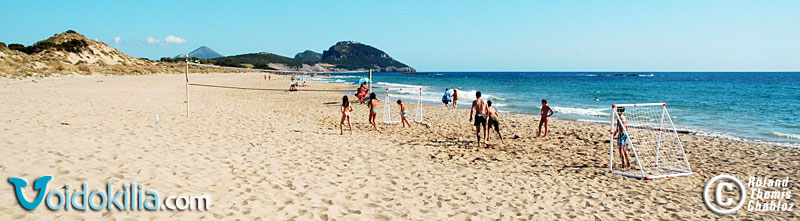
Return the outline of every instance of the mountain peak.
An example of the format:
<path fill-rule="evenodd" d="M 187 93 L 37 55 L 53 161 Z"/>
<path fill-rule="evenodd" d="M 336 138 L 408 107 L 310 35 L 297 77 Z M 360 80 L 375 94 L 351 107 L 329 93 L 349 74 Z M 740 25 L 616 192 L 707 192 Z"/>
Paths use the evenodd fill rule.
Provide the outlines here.
<path fill-rule="evenodd" d="M 401 71 L 414 72 L 414 69 L 396 60 L 395 60 L 383 51 L 374 47 L 355 41 L 340 41 L 323 52 L 321 62 L 331 64 L 335 64 L 337 68 L 340 68 L 350 70 L 360 70 L 375 69 L 388 72 Z"/>
<path fill-rule="evenodd" d="M 194 57 L 204 59 L 212 59 L 214 58 L 225 57 L 212 49 L 208 47 L 204 46 L 200 46 L 200 47 L 188 53 L 189 58 L 190 57 Z M 184 54 L 179 54 L 179 55 L 175 57 L 184 57 Z"/>
<path fill-rule="evenodd" d="M 298 60 L 314 62 L 318 62 L 321 60 L 322 56 L 322 54 L 310 50 L 306 50 L 302 52 L 295 55 L 294 59 Z"/>

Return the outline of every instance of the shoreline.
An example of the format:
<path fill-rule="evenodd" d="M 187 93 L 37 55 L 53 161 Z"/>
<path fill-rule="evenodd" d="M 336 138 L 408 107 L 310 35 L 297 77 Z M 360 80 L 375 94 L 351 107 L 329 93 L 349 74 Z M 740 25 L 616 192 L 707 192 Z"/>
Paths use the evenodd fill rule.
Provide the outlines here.
<path fill-rule="evenodd" d="M 757 144 L 777 147 L 800 148 L 800 140 L 793 142 L 786 142 L 770 141 L 758 138 L 728 134 L 724 132 L 709 131 L 701 128 L 695 129 L 690 129 L 685 127 L 695 127 L 688 125 L 677 125 L 675 126 L 685 126 L 682 128 L 676 128 L 677 133 L 687 135 L 699 137 L 720 139 L 751 144 Z M 600 122 L 595 120 L 583 119 L 575 117 L 555 117 L 554 119 L 602 125 L 609 123 L 607 122 Z M 350 85 L 349 82 L 331 82 L 311 79 L 310 81 L 333 84 L 344 86 L 348 86 L 357 87 L 354 85 Z M 537 116 L 535 112 L 505 112 L 501 111 L 500 114 L 514 114 L 530 116 Z M 442 105 L 429 101 L 423 101 L 423 103 L 433 107 Z M 317 76 L 317 78 L 328 78 L 324 76 Z M 427 72 L 419 72 L 417 73 L 431 74 Z M 474 72 L 478 74 L 483 72 Z"/>

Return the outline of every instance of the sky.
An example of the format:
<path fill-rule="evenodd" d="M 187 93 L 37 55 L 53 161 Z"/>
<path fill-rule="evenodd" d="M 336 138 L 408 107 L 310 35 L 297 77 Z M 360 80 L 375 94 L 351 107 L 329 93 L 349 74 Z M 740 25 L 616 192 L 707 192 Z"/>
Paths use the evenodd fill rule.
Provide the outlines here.
<path fill-rule="evenodd" d="M 290 57 L 305 50 L 321 52 L 339 41 L 358 41 L 381 49 L 394 58 L 421 71 L 800 71 L 800 1 L 490 1 L 170 1 L 31 1 L 0 1 L 0 42 L 29 45 L 70 29 L 108 44 L 131 56 L 155 59 L 188 52 L 200 46 L 207 46 L 224 55 L 232 55 L 265 51 Z"/>

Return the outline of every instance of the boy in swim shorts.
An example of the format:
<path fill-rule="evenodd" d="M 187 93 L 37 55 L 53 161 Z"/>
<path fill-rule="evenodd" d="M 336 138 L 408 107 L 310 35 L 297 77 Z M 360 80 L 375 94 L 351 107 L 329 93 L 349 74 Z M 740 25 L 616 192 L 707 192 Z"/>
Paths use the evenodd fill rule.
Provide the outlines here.
<path fill-rule="evenodd" d="M 493 127 L 500 138 L 502 143 L 505 144 L 504 140 L 500 132 L 499 123 L 499 115 L 496 110 L 496 109 L 492 107 L 492 101 L 488 99 L 487 103 L 488 109 L 488 126 L 486 132 L 485 139 L 487 140 L 489 139 L 492 127 Z"/>
<path fill-rule="evenodd" d="M 629 142 L 628 136 L 626 132 L 628 128 L 627 127 L 627 119 L 624 115 L 625 107 L 617 107 L 616 111 L 619 117 L 617 124 L 617 126 L 613 132 L 613 136 L 617 137 L 617 141 L 618 151 L 620 155 L 621 165 L 622 168 L 630 167 L 630 159 L 629 159 L 626 151 L 626 147 Z M 619 136 L 616 135 L 619 134 Z"/>

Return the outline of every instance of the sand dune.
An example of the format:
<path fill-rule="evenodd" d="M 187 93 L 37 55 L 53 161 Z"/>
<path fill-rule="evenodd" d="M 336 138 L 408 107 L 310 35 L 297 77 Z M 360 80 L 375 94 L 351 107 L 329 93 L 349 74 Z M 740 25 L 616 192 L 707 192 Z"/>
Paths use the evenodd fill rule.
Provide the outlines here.
<path fill-rule="evenodd" d="M 380 125 L 381 132 L 372 131 L 367 121 L 367 106 L 357 104 L 353 115 L 354 135 L 339 135 L 339 105 L 342 93 L 334 91 L 307 91 L 353 89 L 345 86 L 314 82 L 295 93 L 279 91 L 288 87 L 288 79 L 273 75 L 269 82 L 254 73 L 248 82 L 242 84 L 277 90 L 250 90 L 190 86 L 190 119 L 185 116 L 183 75 L 116 76 L 75 76 L 17 80 L 1 79 L 0 88 L 0 173 L 5 177 L 23 177 L 31 181 L 39 176 L 52 175 L 54 185 L 86 183 L 93 187 L 135 182 L 169 195 L 206 193 L 212 197 L 212 207 L 207 211 L 160 212 L 128 211 L 51 211 L 41 207 L 32 212 L 25 211 L 16 203 L 10 183 L 0 194 L 0 219 L 124 219 L 130 217 L 149 219 L 189 219 L 206 218 L 234 220 L 333 219 L 379 220 L 386 219 L 436 220 L 495 219 L 712 219 L 721 217 L 706 209 L 701 198 L 702 187 L 711 177 L 725 173 L 739 176 L 764 175 L 797 178 L 800 165 L 800 149 L 767 146 L 681 135 L 695 175 L 645 181 L 608 174 L 608 126 L 554 119 L 548 138 L 534 138 L 538 121 L 534 116 L 502 115 L 502 126 L 507 145 L 492 137 L 490 148 L 476 148 L 466 109 L 456 110 L 435 106 L 425 106 L 426 126 L 415 124 L 410 130 L 394 125 Z M 759 213 L 740 211 L 724 218 L 791 219 L 799 215 L 795 212 Z M 211 75 L 192 75 L 221 82 L 227 79 Z M 791 192 L 800 192 L 796 185 L 791 185 Z M 64 186 L 47 186 L 51 191 Z"/>

